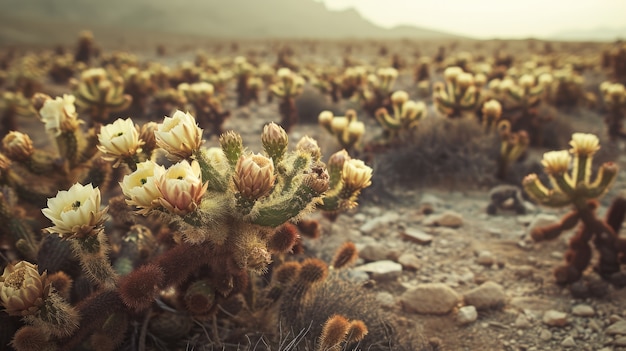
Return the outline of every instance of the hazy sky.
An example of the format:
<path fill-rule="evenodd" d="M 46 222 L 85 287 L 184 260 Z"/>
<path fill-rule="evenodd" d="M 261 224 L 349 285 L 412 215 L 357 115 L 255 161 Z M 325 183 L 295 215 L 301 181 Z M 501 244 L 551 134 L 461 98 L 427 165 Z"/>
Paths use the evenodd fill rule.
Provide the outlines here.
<path fill-rule="evenodd" d="M 409 24 L 456 33 L 478 38 L 518 38 L 547 36 L 563 30 L 582 29 L 594 29 L 599 27 L 620 28 L 626 26 L 626 0 L 420 0 L 316 0 L 326 3 L 328 8 L 336 10 L 354 7 L 366 18 L 379 25 L 389 27 L 401 24 Z"/>

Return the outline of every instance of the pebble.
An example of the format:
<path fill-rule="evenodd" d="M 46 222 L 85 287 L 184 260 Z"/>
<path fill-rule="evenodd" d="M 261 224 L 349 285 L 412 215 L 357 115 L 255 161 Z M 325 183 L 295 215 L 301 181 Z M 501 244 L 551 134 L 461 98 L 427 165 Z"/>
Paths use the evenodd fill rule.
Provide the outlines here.
<path fill-rule="evenodd" d="M 421 267 L 420 259 L 414 254 L 410 253 L 404 253 L 398 258 L 397 262 L 401 264 L 404 269 L 416 271 L 417 270 Z"/>
<path fill-rule="evenodd" d="M 456 212 L 452 211 L 445 211 L 444 213 L 429 216 L 424 220 L 424 225 L 431 226 L 440 226 L 450 228 L 457 228 L 463 225 L 463 219 L 462 215 Z"/>
<path fill-rule="evenodd" d="M 567 318 L 567 314 L 566 313 L 554 310 L 549 310 L 544 313 L 543 318 L 542 320 L 544 324 L 551 326 L 558 327 L 563 327 L 568 324 Z"/>
<path fill-rule="evenodd" d="M 561 346 L 569 348 L 571 347 L 575 347 L 576 345 L 574 338 L 572 336 L 568 336 L 561 342 Z"/>
<path fill-rule="evenodd" d="M 498 308 L 504 307 L 507 297 L 503 287 L 501 285 L 491 281 L 489 281 L 465 293 L 464 296 L 465 303 L 474 306 L 479 310 Z"/>
<path fill-rule="evenodd" d="M 624 320 L 620 320 L 609 326 L 605 331 L 606 334 L 611 335 L 626 335 L 626 321 Z"/>
<path fill-rule="evenodd" d="M 526 316 L 522 313 L 519 313 L 514 323 L 514 325 L 516 328 L 523 329 L 527 329 L 533 326 L 531 324 L 530 322 Z"/>
<path fill-rule="evenodd" d="M 557 216 L 549 214 L 537 214 L 533 219 L 528 226 L 527 230 L 527 234 L 530 235 L 535 228 L 538 228 L 557 223 L 560 220 Z"/>
<path fill-rule="evenodd" d="M 481 265 L 489 267 L 493 265 L 496 261 L 494 255 L 489 251 L 484 250 L 479 252 L 475 262 Z"/>
<path fill-rule="evenodd" d="M 426 245 L 431 243 L 433 239 L 433 236 L 424 232 L 421 230 L 414 228 L 407 228 L 400 234 L 406 239 L 415 242 L 422 245 Z"/>
<path fill-rule="evenodd" d="M 384 307 L 393 307 L 395 304 L 395 300 L 394 296 L 391 293 L 383 291 L 384 292 L 379 292 L 376 296 L 376 300 Z"/>
<path fill-rule="evenodd" d="M 464 306 L 459 309 L 457 316 L 457 321 L 462 325 L 464 325 L 472 323 L 477 320 L 478 315 L 477 312 L 476 308 L 474 306 L 468 305 L 470 306 Z"/>
<path fill-rule="evenodd" d="M 591 317 L 595 315 L 595 311 L 593 307 L 585 304 L 578 304 L 580 305 L 575 305 L 572 309 L 572 313 L 574 316 L 587 317 Z"/>
<path fill-rule="evenodd" d="M 358 271 L 362 271 L 371 274 L 373 280 L 389 280 L 397 278 L 401 274 L 402 270 L 402 265 L 398 263 L 394 262 L 390 260 L 380 260 L 356 267 L 354 270 Z"/>
<path fill-rule="evenodd" d="M 359 257 L 367 261 L 379 261 L 387 259 L 390 251 L 385 245 L 378 243 L 371 243 L 373 244 L 368 244 L 359 250 Z"/>
<path fill-rule="evenodd" d="M 552 333 L 548 330 L 547 329 L 543 329 L 540 331 L 539 338 L 544 341 L 548 341 L 552 339 Z"/>
<path fill-rule="evenodd" d="M 399 214 L 390 211 L 379 217 L 372 218 L 363 224 L 359 229 L 359 230 L 365 234 L 370 233 L 379 227 L 396 221 L 399 219 Z"/>
<path fill-rule="evenodd" d="M 446 284 L 440 283 L 426 283 L 407 290 L 401 295 L 400 299 L 404 307 L 408 311 L 423 314 L 447 314 L 458 304 L 461 298 L 453 289 Z"/>

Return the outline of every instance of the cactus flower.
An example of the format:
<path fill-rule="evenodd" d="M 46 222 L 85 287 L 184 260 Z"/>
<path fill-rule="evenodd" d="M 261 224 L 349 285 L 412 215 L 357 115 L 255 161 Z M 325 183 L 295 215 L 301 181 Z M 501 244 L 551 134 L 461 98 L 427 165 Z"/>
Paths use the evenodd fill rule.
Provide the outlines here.
<path fill-rule="evenodd" d="M 127 118 L 126 120 L 118 119 L 114 122 L 102 127 L 98 136 L 99 144 L 98 149 L 105 154 L 104 159 L 110 161 L 117 160 L 114 167 L 117 167 L 123 158 L 130 157 L 141 151 L 141 146 L 144 142 L 139 139 L 139 133 L 138 129 L 134 124 L 131 118 Z"/>
<path fill-rule="evenodd" d="M 14 265 L 8 265 L 0 278 L 0 301 L 9 315 L 18 316 L 32 315 L 44 304 L 44 300 L 48 294 L 50 289 L 50 285 L 47 281 L 47 275 L 45 272 L 40 275 L 36 265 L 25 261 L 21 261 Z"/>
<path fill-rule="evenodd" d="M 137 213 L 146 214 L 151 209 L 158 205 L 161 194 L 157 188 L 156 182 L 165 172 L 165 168 L 152 161 L 148 161 L 137 164 L 137 170 L 132 173 L 125 176 L 120 184 L 122 191 L 125 195 L 127 204 L 136 206 L 140 209 Z"/>
<path fill-rule="evenodd" d="M 258 155 L 242 155 L 238 160 L 233 178 L 235 186 L 242 196 L 251 200 L 255 200 L 269 194 L 275 183 L 274 166 L 272 159 L 256 154 Z"/>
<path fill-rule="evenodd" d="M 156 181 L 157 187 L 162 196 L 159 199 L 160 204 L 169 211 L 178 215 L 183 216 L 196 210 L 201 201 L 202 197 L 207 190 L 208 182 L 203 184 L 201 177 L 201 170 L 197 161 L 188 162 L 186 159 L 168 168 Z"/>
<path fill-rule="evenodd" d="M 368 187 L 371 183 L 372 169 L 368 166 L 362 161 L 357 159 L 350 159 L 345 162 L 343 168 L 342 175 L 342 179 L 344 183 L 345 187 L 353 191 L 360 190 Z"/>
<path fill-rule="evenodd" d="M 47 208 L 42 209 L 42 213 L 51 220 L 54 226 L 45 229 L 49 232 L 56 233 L 62 236 L 71 236 L 85 234 L 89 234 L 93 229 L 104 221 L 106 210 L 100 208 L 101 195 L 99 189 L 92 186 L 92 184 L 83 185 L 76 183 L 66 191 L 59 191 L 55 197 L 48 199 Z"/>
<path fill-rule="evenodd" d="M 568 171 L 570 165 L 571 159 L 569 152 L 565 150 L 559 151 L 552 151 L 544 153 L 543 158 L 541 162 L 545 169 L 546 173 L 551 175 L 562 174 Z"/>
<path fill-rule="evenodd" d="M 167 157 L 173 161 L 177 161 L 189 158 L 195 151 L 199 149 L 202 144 L 202 130 L 197 125 L 194 117 L 190 114 L 177 110 L 172 117 L 165 117 L 163 123 L 159 124 L 158 128 L 155 132 L 156 145 L 168 152 Z"/>
<path fill-rule="evenodd" d="M 63 97 L 57 97 L 54 99 L 46 99 L 42 107 L 39 111 L 42 122 L 44 122 L 46 132 L 55 136 L 60 135 L 62 131 L 73 131 L 77 129 L 79 124 L 77 117 L 76 109 L 74 104 L 76 99 L 73 95 L 64 94 Z"/>
<path fill-rule="evenodd" d="M 31 138 L 26 134 L 16 131 L 12 131 L 3 138 L 2 143 L 3 150 L 6 154 L 9 157 L 16 160 L 24 160 L 29 158 L 32 154 L 34 152 L 33 145 Z"/>

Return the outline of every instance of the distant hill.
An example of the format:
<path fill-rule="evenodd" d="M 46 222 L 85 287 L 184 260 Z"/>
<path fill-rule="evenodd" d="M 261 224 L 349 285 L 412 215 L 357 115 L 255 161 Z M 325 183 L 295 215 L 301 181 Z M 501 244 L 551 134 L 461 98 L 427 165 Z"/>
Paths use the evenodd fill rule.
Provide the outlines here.
<path fill-rule="evenodd" d="M 77 23 L 121 29 L 127 28 L 167 33 L 190 34 L 220 38 L 386 38 L 445 39 L 461 37 L 455 35 L 417 27 L 405 26 L 389 29 L 378 27 L 365 19 L 356 11 L 352 9 L 336 12 L 328 10 L 323 3 L 310 0 L 105 0 L 0 0 L 3 17 L 17 16 L 36 20 L 41 19 L 48 22 Z"/>
<path fill-rule="evenodd" d="M 554 40 L 577 41 L 614 41 L 619 39 L 626 40 L 626 27 L 622 27 L 620 28 L 597 28 L 585 30 L 572 30 L 562 31 L 549 36 L 549 39 Z"/>

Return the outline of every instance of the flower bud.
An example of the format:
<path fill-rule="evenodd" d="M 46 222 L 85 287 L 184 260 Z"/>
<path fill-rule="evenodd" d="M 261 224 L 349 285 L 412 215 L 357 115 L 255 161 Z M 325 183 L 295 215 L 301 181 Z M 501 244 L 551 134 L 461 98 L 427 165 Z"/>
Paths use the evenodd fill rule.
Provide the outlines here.
<path fill-rule="evenodd" d="M 266 151 L 270 157 L 275 158 L 273 157 L 281 158 L 284 154 L 288 145 L 288 135 L 284 129 L 275 123 L 272 122 L 264 126 L 261 138 L 263 146 Z"/>
<path fill-rule="evenodd" d="M 9 264 L 5 269 L 0 279 L 0 301 L 9 315 L 18 316 L 23 316 L 35 314 L 43 304 L 50 290 L 50 284 L 47 280 L 47 273 L 39 274 L 36 265 L 25 261 L 21 261 L 14 265 Z"/>
<path fill-rule="evenodd" d="M 474 82 L 474 78 L 472 74 L 468 73 L 460 73 L 456 78 L 456 83 L 462 88 L 467 88 L 473 84 Z"/>
<path fill-rule="evenodd" d="M 155 131 L 155 137 L 157 146 L 167 151 L 169 159 L 175 161 L 186 159 L 190 157 L 195 151 L 199 149 L 202 144 L 202 130 L 197 125 L 194 117 L 190 114 L 177 110 L 172 117 L 165 117 L 163 123 L 159 124 L 157 131 Z"/>
<path fill-rule="evenodd" d="M 80 236 L 92 233 L 93 228 L 101 225 L 104 221 L 107 209 L 101 209 L 101 199 L 100 190 L 96 187 L 95 189 L 91 184 L 83 185 L 76 183 L 66 191 L 64 190 L 58 192 L 56 197 L 47 199 L 47 208 L 42 209 L 42 213 L 51 220 L 54 226 L 45 229 L 51 233 L 57 233 L 61 236 Z"/>
<path fill-rule="evenodd" d="M 519 78 L 519 85 L 523 88 L 529 88 L 535 85 L 535 77 L 531 75 L 527 74 L 526 74 Z"/>
<path fill-rule="evenodd" d="M 303 136 L 299 141 L 296 146 L 297 150 L 310 154 L 314 160 L 319 160 L 321 157 L 321 150 L 318 145 L 316 140 L 307 136 Z"/>
<path fill-rule="evenodd" d="M 144 124 L 141 128 L 140 132 L 139 137 L 143 142 L 143 148 L 145 152 L 150 152 L 156 148 L 155 130 L 158 130 L 158 123 L 150 121 Z"/>
<path fill-rule="evenodd" d="M 400 106 L 402 105 L 409 100 L 409 94 L 404 91 L 400 90 L 395 92 L 391 95 L 391 100 L 393 105 Z"/>
<path fill-rule="evenodd" d="M 190 163 L 186 160 L 182 160 L 165 171 L 163 175 L 156 180 L 157 188 L 161 194 L 159 201 L 161 205 L 171 212 L 180 216 L 183 216 L 191 212 L 195 211 L 208 187 L 208 182 L 203 184 L 201 177 L 201 170 L 197 160 Z"/>
<path fill-rule="evenodd" d="M 331 124 L 334 118 L 334 116 L 332 112 L 327 110 L 323 111 L 319 114 L 318 119 L 319 124 L 328 129 L 331 129 Z"/>
<path fill-rule="evenodd" d="M 342 179 L 344 183 L 344 186 L 352 191 L 360 190 L 368 187 L 371 183 L 372 169 L 366 165 L 363 161 L 356 159 L 352 159 L 345 162 L 343 168 L 342 175 Z"/>
<path fill-rule="evenodd" d="M 256 155 L 242 155 L 237 163 L 233 178 L 235 186 L 241 195 L 246 198 L 252 200 L 256 200 L 269 194 L 273 187 L 275 180 L 273 160 L 258 154 Z"/>
<path fill-rule="evenodd" d="M 502 107 L 500 103 L 496 100 L 492 99 L 484 103 L 482 110 L 483 114 L 486 116 L 492 117 L 496 118 L 496 119 L 500 117 L 502 113 Z"/>
<path fill-rule="evenodd" d="M 459 67 L 455 66 L 453 67 L 449 67 L 444 70 L 444 77 L 446 81 L 455 82 L 457 78 L 464 71 Z"/>
<path fill-rule="evenodd" d="M 2 143 L 3 150 L 6 155 L 10 158 L 16 160 L 26 160 L 33 154 L 34 150 L 32 141 L 28 135 L 17 131 L 11 131 L 3 138 Z"/>

